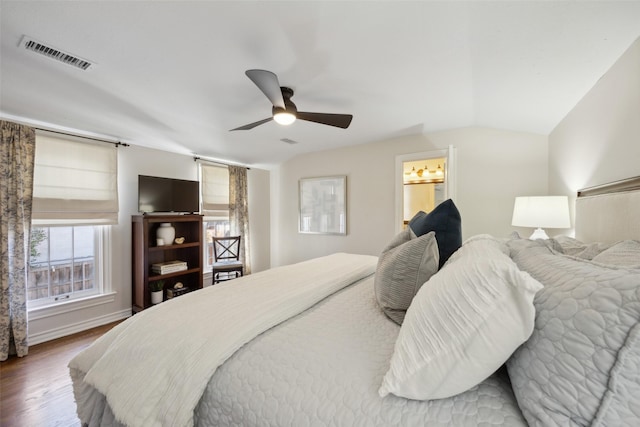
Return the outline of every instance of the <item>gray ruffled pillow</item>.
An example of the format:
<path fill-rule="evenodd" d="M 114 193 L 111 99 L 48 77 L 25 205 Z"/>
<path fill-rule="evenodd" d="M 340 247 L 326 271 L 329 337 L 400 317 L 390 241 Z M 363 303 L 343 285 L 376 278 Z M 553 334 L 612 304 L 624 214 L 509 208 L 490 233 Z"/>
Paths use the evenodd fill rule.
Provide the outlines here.
<path fill-rule="evenodd" d="M 640 268 L 640 241 L 632 240 L 625 240 L 617 243 L 593 257 L 593 261 L 604 264 L 635 268 Z"/>
<path fill-rule="evenodd" d="M 560 248 L 559 252 L 579 258 L 590 260 L 612 245 L 609 243 L 596 242 L 590 243 L 584 243 L 576 239 L 566 236 L 557 236 L 553 239 L 559 244 Z"/>
<path fill-rule="evenodd" d="M 383 251 L 379 259 L 374 281 L 375 294 L 379 305 L 388 317 L 398 324 L 402 324 L 405 314 L 415 295 L 423 284 L 434 274 L 438 271 L 439 259 L 439 251 L 434 231 L 417 237 L 408 226 L 403 232 L 399 233 Z"/>

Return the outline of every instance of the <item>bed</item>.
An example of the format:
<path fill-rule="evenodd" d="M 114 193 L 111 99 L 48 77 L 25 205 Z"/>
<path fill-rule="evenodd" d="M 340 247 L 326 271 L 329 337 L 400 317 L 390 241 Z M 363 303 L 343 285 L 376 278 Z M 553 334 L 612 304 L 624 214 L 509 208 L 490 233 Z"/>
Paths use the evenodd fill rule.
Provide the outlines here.
<path fill-rule="evenodd" d="M 582 191 L 576 203 L 576 238 L 562 237 L 541 241 L 480 235 L 461 242 L 459 213 L 450 200 L 431 213 L 415 216 L 407 230 L 395 237 L 378 257 L 339 253 L 254 274 L 176 298 L 140 313 L 117 326 L 69 362 L 80 420 L 87 426 L 189 426 L 415 426 L 640 425 L 640 236 L 637 219 L 640 215 L 639 179 L 620 185 Z M 594 213 L 613 205 L 617 221 L 604 221 Z M 185 335 L 183 325 L 202 325 Z"/>

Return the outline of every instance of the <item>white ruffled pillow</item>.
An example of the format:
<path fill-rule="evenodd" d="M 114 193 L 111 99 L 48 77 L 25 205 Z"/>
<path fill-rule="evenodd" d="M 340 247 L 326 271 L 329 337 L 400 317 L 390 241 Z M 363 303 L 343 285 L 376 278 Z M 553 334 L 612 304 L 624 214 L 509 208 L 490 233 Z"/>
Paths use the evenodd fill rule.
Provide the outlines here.
<path fill-rule="evenodd" d="M 522 343 L 526 341 L 533 331 L 535 311 L 532 301 L 535 294 L 543 286 L 527 273 L 520 271 L 513 261 L 504 253 L 503 243 L 489 237 L 467 241 L 441 270 L 420 288 L 407 312 L 396 343 L 389 370 L 384 378 L 378 394 L 383 397 L 390 393 L 411 399 L 422 400 L 446 398 L 463 392 L 478 384 L 497 370 Z"/>

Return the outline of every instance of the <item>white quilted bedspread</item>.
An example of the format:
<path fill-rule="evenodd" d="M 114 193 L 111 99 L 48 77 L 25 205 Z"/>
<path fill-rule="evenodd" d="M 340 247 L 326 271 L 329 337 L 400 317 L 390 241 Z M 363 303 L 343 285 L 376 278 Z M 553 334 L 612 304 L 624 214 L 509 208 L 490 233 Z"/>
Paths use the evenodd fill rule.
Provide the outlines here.
<path fill-rule="evenodd" d="M 391 396 L 380 398 L 377 392 L 390 361 L 399 327 L 384 315 L 376 302 L 373 289 L 373 278 L 368 278 L 339 292 L 292 319 L 260 335 L 231 357 L 215 374 L 206 388 L 195 415 L 197 426 L 294 426 L 298 427 L 319 426 L 401 426 L 460 427 L 526 426 L 512 392 L 505 371 L 495 374 L 471 390 L 451 398 L 422 402 Z"/>
<path fill-rule="evenodd" d="M 386 317 L 377 304 L 373 288 L 373 277 L 369 277 L 339 291 L 286 321 L 262 333 L 236 351 L 209 377 L 199 402 L 193 412 L 194 424 L 199 427 L 210 426 L 293 426 L 297 427 L 320 426 L 367 426 L 492 427 L 497 426 L 526 427 L 505 372 L 500 371 L 467 392 L 450 398 L 423 402 L 393 396 L 379 397 L 378 390 L 389 364 L 400 327 Z M 85 410 L 82 419 L 88 426 L 121 427 L 105 398 L 99 391 L 84 382 L 75 380 L 76 396 Z M 81 377 L 81 372 L 72 369 L 72 375 Z M 180 399 L 176 396 L 176 405 L 180 405 Z"/>
<path fill-rule="evenodd" d="M 93 424 L 94 410 L 84 392 L 88 384 L 104 395 L 117 420 L 129 426 L 188 426 L 193 424 L 194 409 L 213 373 L 230 356 L 244 344 L 271 327 L 305 310 L 329 295 L 374 272 L 377 258 L 372 256 L 345 254 L 335 254 L 329 256 L 266 271 L 188 294 L 142 312 L 115 328 L 73 359 L 70 363 L 80 418 L 84 423 Z"/>
<path fill-rule="evenodd" d="M 367 278 L 335 294 L 297 316 L 265 332 L 241 348 L 218 369 L 210 380 L 194 413 L 195 426 L 213 426 L 277 426 L 281 427 L 338 426 L 342 427 L 363 426 L 493 427 L 497 426 L 526 427 L 504 371 L 495 374 L 467 392 L 451 398 L 424 402 L 409 400 L 390 395 L 381 399 L 377 392 L 390 361 L 399 327 L 384 315 L 375 301 L 372 278 Z M 83 383 L 81 393 L 91 411 L 87 419 L 88 426 L 123 427 L 114 418 L 111 410 L 99 392 Z"/>

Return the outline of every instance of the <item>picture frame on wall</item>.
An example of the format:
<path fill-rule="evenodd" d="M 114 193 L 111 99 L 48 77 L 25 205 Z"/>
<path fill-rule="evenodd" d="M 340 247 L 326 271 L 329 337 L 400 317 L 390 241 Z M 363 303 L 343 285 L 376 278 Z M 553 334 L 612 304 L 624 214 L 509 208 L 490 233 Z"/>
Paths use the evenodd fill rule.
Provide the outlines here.
<path fill-rule="evenodd" d="M 299 233 L 310 234 L 347 235 L 346 175 L 325 177 L 303 178 L 299 180 Z"/>

